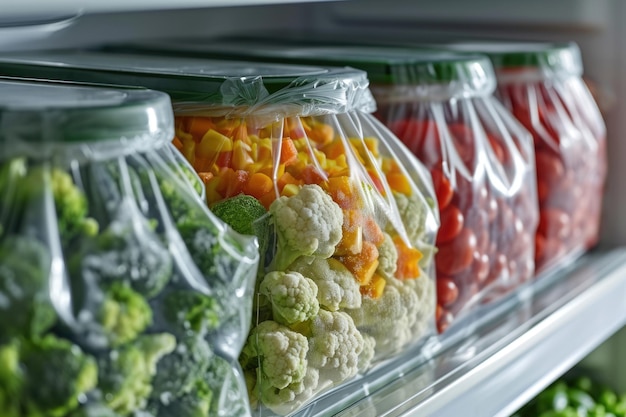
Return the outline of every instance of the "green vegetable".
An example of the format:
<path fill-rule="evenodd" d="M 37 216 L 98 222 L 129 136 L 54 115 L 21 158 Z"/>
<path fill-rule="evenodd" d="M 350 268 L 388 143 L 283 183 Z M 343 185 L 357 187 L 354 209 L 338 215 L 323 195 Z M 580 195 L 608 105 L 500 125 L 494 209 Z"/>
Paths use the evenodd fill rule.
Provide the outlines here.
<path fill-rule="evenodd" d="M 197 381 L 202 380 L 205 373 L 213 356 L 213 352 L 207 342 L 202 338 L 194 335 L 185 338 L 179 342 L 175 350 L 162 358 L 158 363 L 156 373 L 153 380 L 153 391 L 151 396 L 153 399 L 168 398 L 177 398 L 184 394 L 189 393 L 195 385 Z"/>
<path fill-rule="evenodd" d="M 254 197 L 243 194 L 238 195 L 221 201 L 215 204 L 211 207 L 211 211 L 219 218 L 229 225 L 232 229 L 241 234 L 248 235 L 253 235 L 257 237 L 259 245 L 259 251 L 262 260 L 267 250 L 270 236 L 270 221 L 267 211 L 259 201 Z"/>
<path fill-rule="evenodd" d="M 102 397 L 106 405 L 114 411 L 125 416 L 135 410 L 144 408 L 152 391 L 152 381 L 157 369 L 157 364 L 162 357 L 173 351 L 176 346 L 176 340 L 172 335 L 166 334 L 142 335 L 131 343 L 109 353 L 98 360 L 100 372 L 98 382 L 98 387 L 102 392 Z"/>
<path fill-rule="evenodd" d="M 185 394 L 173 400 L 169 400 L 165 403 L 159 402 L 152 403 L 147 409 L 153 410 L 154 417 L 206 417 L 210 415 L 218 415 L 216 414 L 210 414 L 213 396 L 213 392 L 205 381 L 201 380 L 195 381 L 188 394 Z"/>
<path fill-rule="evenodd" d="M 108 341 L 109 346 L 115 347 L 124 344 L 133 340 L 151 324 L 152 320 L 152 311 L 145 298 L 140 294 L 134 291 L 126 284 L 122 282 L 119 282 L 110 284 L 104 291 L 104 297 L 98 318 L 98 322 L 102 325 L 103 331 Z"/>
<path fill-rule="evenodd" d="M 190 331 L 196 334 L 202 335 L 210 331 L 217 329 L 220 323 L 221 309 L 216 300 L 212 297 L 208 296 L 196 291 L 184 290 L 172 290 L 165 295 L 162 306 L 162 313 L 165 319 L 170 325 L 172 331 L 186 333 Z"/>
<path fill-rule="evenodd" d="M 81 351 L 79 347 L 70 342 L 51 335 L 48 335 L 38 341 L 24 342 L 20 349 L 20 361 L 24 376 L 21 397 L 24 401 L 23 407 L 33 416 L 61 417 L 77 407 L 80 396 L 94 388 L 98 377 L 98 370 L 95 360 Z"/>
<path fill-rule="evenodd" d="M 7 236 L 0 241 L 0 343 L 5 342 L 15 336 L 37 337 L 42 334 L 54 324 L 56 317 L 48 296 L 48 277 L 50 272 L 51 258 L 47 249 L 35 239 L 26 237 L 14 236 Z"/>

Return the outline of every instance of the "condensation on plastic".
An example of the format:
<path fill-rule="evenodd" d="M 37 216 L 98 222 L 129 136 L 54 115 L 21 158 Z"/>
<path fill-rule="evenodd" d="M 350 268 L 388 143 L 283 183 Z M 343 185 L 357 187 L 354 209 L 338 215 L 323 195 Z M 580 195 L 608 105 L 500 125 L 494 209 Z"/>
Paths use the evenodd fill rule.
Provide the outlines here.
<path fill-rule="evenodd" d="M 430 101 L 412 93 L 411 83 L 416 82 L 415 90 L 420 91 L 424 89 L 417 79 L 406 77 L 396 85 L 378 85 L 371 87 L 379 108 L 377 115 L 424 164 L 431 172 L 440 210 L 441 224 L 437 238 L 437 325 L 441 333 L 460 318 L 479 307 L 516 289 L 533 276 L 534 266 L 534 249 L 532 243 L 538 220 L 536 204 L 536 180 L 534 170 L 534 156 L 530 135 L 492 95 L 492 91 L 484 90 L 467 95 L 461 93 L 471 91 L 471 81 L 465 89 L 452 82 L 448 95 L 437 94 Z M 400 80 L 408 71 L 398 65 L 392 69 Z M 462 67 L 467 64 L 459 54 L 457 63 L 447 61 L 446 65 Z M 489 62 L 482 60 L 483 73 L 493 77 Z M 449 82 L 442 80 L 435 91 L 444 92 Z M 470 323 L 462 321 L 464 328 L 470 329 Z M 462 68 L 451 73 L 464 74 Z"/>
<path fill-rule="evenodd" d="M 250 414 L 243 375 L 237 359 L 249 330 L 255 278 L 259 259 L 255 240 L 235 233 L 206 208 L 192 179 L 170 142 L 175 132 L 166 94 L 133 90 L 103 90 L 59 84 L 0 82 L 0 191 L 3 197 L 0 206 L 0 351 L 21 345 L 17 358 L 27 390 L 13 392 L 11 400 L 19 416 L 28 409 L 47 415 L 73 415 L 81 410 L 112 408 L 116 415 L 168 416 L 178 407 L 194 404 L 209 413 L 206 390 L 211 390 L 210 415 L 230 416 Z M 71 345 L 71 356 L 89 358 L 98 368 L 98 381 L 95 386 L 84 373 L 81 380 L 71 381 L 75 366 L 63 367 L 61 352 L 50 351 L 50 364 L 29 369 L 28 357 L 22 358 L 22 349 L 43 349 L 39 360 L 46 362 L 46 342 Z M 43 128 L 72 133 L 68 138 L 54 132 L 36 131 Z M 10 389 L 14 381 L 2 379 L 0 387 Z M 147 359 L 161 350 L 161 357 L 156 364 Z M 84 391 L 68 389 L 72 384 L 86 384 Z M 143 133 L 136 116 L 145 115 Z M 33 123 L 20 129 L 20 123 Z M 189 375 L 195 375 L 190 387 Z"/>
<path fill-rule="evenodd" d="M 242 108 L 240 114 L 230 113 L 225 117 L 219 110 L 211 117 L 212 103 L 174 104 L 176 119 L 176 145 L 205 180 L 208 206 L 242 193 L 254 196 L 268 210 L 276 241 L 269 251 L 257 284 L 260 289 L 270 273 L 292 274 L 290 282 L 284 276 L 268 290 L 257 295 L 257 313 L 249 339 L 241 357 L 256 416 L 292 414 L 331 389 L 353 380 L 385 360 L 428 340 L 435 332 L 434 240 L 439 221 L 430 174 L 388 130 L 370 114 L 337 106 L 335 111 L 312 115 L 294 115 L 290 108 L 280 104 L 274 107 L 271 95 L 262 100 L 262 107 Z M 289 285 L 304 285 L 293 277 L 293 271 L 306 276 L 319 293 L 312 304 L 320 305 L 319 312 L 289 321 L 273 311 L 280 308 L 281 284 L 286 294 L 305 294 L 305 290 L 288 290 Z M 318 239 L 319 253 L 304 257 L 303 250 L 283 265 L 280 252 L 310 238 Z M 317 83 L 312 82 L 297 87 L 294 99 L 306 95 L 305 85 L 315 94 Z M 275 94 L 287 103 L 292 85 Z M 296 201 L 310 197 L 298 213 Z M 273 215 L 291 203 L 294 210 Z M 296 308 L 314 299 L 310 297 L 301 298 Z M 298 359 L 296 346 L 303 347 L 304 353 Z M 256 117 L 255 109 L 262 109 L 263 117 Z M 393 257 L 402 251 L 400 263 Z M 343 240 L 328 237 L 339 233 Z M 309 230 L 295 231 L 310 224 Z M 275 121 L 267 123 L 269 113 Z M 386 269 L 377 267 L 385 261 Z"/>
<path fill-rule="evenodd" d="M 597 106 L 582 78 L 583 67 L 579 49 L 575 44 L 554 45 L 548 44 L 496 44 L 467 45 L 463 47 L 488 53 L 494 63 L 498 80 L 497 97 L 532 134 L 534 140 L 540 213 L 539 227 L 536 236 L 536 264 L 538 273 L 568 262 L 596 244 L 598 239 L 604 183 L 606 175 L 606 134 L 604 122 Z"/>

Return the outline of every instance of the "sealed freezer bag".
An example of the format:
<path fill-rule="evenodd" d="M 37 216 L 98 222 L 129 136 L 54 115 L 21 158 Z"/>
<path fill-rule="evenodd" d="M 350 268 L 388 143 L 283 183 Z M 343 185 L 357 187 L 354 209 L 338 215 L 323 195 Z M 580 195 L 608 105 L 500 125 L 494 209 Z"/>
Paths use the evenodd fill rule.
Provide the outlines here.
<path fill-rule="evenodd" d="M 34 76 L 77 77 L 82 81 L 133 84 L 162 89 L 172 95 L 176 120 L 175 145 L 198 172 L 206 186 L 207 205 L 237 231 L 257 235 L 263 264 L 258 275 L 252 329 L 240 357 L 253 405 L 258 415 L 290 414 L 330 388 L 351 380 L 377 363 L 421 343 L 434 334 L 435 298 L 433 247 L 439 220 L 430 175 L 387 129 L 366 112 L 375 109 L 365 73 L 356 70 L 298 66 L 249 64 L 235 61 L 200 60 L 90 53 L 13 56 L 0 63 L 4 73 Z"/>
<path fill-rule="evenodd" d="M 367 71 L 379 109 L 376 114 L 430 170 L 439 204 L 441 227 L 437 236 L 437 323 L 441 332 L 457 317 L 518 287 L 532 276 L 534 265 L 533 237 L 537 228 L 536 185 L 532 144 L 529 135 L 493 97 L 496 76 L 487 58 L 440 51 L 359 46 L 315 45 L 310 40 L 303 46 L 279 40 L 198 39 L 181 42 L 142 43 L 134 46 L 137 50 L 220 57 L 320 65 L 347 65 Z"/>
<path fill-rule="evenodd" d="M 250 415 L 244 379 L 237 358 L 248 333 L 258 255 L 254 239 L 234 233 L 206 209 L 197 192 L 202 193 L 172 148 L 173 122 L 169 98 L 165 94 L 144 90 L 102 89 L 77 85 L 10 81 L 0 81 L 0 323 L 0 415 L 61 417 L 142 416 L 162 417 Z"/>
<path fill-rule="evenodd" d="M 606 162 L 605 125 L 596 104 L 582 79 L 583 66 L 578 47 L 574 44 L 478 43 L 451 45 L 456 48 L 467 49 L 487 53 L 493 62 L 498 79 L 497 97 L 532 134 L 534 139 L 540 219 L 535 239 L 537 273 L 563 263 L 595 245 L 598 239 L 603 190 L 606 173 Z"/>
<path fill-rule="evenodd" d="M 258 283 L 257 320 L 240 359 L 249 380 L 251 396 L 273 412 L 286 415 L 314 398 L 316 394 L 341 383 L 433 333 L 434 287 L 431 277 L 434 234 L 438 223 L 427 173 L 391 137 L 388 131 L 358 107 L 371 104 L 363 74 L 352 70 L 323 79 L 296 79 L 292 84 L 248 105 L 229 109 L 224 115 L 220 103 L 175 103 L 176 145 L 197 169 L 207 188 L 207 201 L 217 215 L 239 224 L 245 211 L 258 210 L 251 229 L 259 236 L 266 265 Z M 266 88 L 262 78 L 233 83 L 230 89 Z M 319 94 L 313 103 L 297 102 L 308 94 Z"/>
<path fill-rule="evenodd" d="M 496 81 L 487 58 L 464 56 L 455 54 L 414 51 L 414 62 L 392 66 L 387 80 L 371 87 L 379 105 L 377 115 L 431 171 L 440 211 L 441 225 L 437 237 L 437 324 L 441 332 L 456 318 L 517 288 L 532 277 L 534 272 L 534 248 L 532 244 L 538 221 L 533 149 L 528 133 L 493 96 Z"/>

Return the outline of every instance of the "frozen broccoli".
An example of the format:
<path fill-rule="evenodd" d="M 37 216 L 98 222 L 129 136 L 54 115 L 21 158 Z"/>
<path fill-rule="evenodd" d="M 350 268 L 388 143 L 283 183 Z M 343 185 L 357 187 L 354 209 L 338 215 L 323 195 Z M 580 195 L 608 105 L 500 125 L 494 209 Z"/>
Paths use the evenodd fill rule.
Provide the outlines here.
<path fill-rule="evenodd" d="M 81 351 L 79 347 L 70 342 L 51 335 L 48 335 L 38 340 L 24 341 L 20 348 L 20 358 L 21 368 L 24 373 L 24 381 L 21 394 L 24 409 L 29 416 L 61 417 L 78 407 L 80 398 L 95 387 L 98 377 L 98 370 L 95 360 Z"/>
<path fill-rule="evenodd" d="M 197 381 L 202 379 L 208 367 L 213 354 L 212 350 L 206 341 L 198 336 L 195 335 L 187 337 L 180 341 L 174 350 L 160 360 L 157 366 L 155 375 L 152 382 L 153 386 L 153 390 L 151 395 L 152 399 L 165 402 L 169 399 L 175 399 L 191 391 Z"/>
<path fill-rule="evenodd" d="M 147 408 L 152 411 L 152 414 L 156 417 L 206 417 L 210 415 L 218 415 L 216 414 L 210 414 L 213 393 L 205 381 L 201 380 L 196 380 L 188 393 L 180 397 L 170 401 L 160 402 L 154 402 Z"/>
<path fill-rule="evenodd" d="M 116 413 L 109 408 L 101 404 L 94 403 L 82 406 L 70 413 L 67 417 L 120 417 L 120 415 Z"/>
<path fill-rule="evenodd" d="M 73 260 L 72 265 L 81 268 L 77 271 L 73 270 L 78 285 L 87 278 L 91 281 L 98 283 L 117 282 L 126 282 L 136 291 L 147 298 L 151 298 L 160 293 L 172 276 L 172 259 L 169 251 L 151 231 L 147 224 L 131 224 L 135 219 L 114 220 L 103 233 L 97 236 L 93 245 L 88 245 Z"/>
<path fill-rule="evenodd" d="M 5 342 L 13 336 L 21 336 L 34 337 L 42 334 L 53 325 L 56 319 L 56 314 L 50 302 L 48 295 L 48 282 L 51 260 L 49 252 L 43 245 L 33 238 L 11 236 L 3 238 L 0 244 L 0 342 Z"/>
<path fill-rule="evenodd" d="M 219 326 L 221 313 L 221 308 L 214 298 L 196 291 L 184 290 L 173 290 L 164 295 L 162 307 L 162 313 L 167 323 L 171 325 L 171 331 L 176 333 L 179 332 L 187 332 L 191 331 L 201 335 L 213 330 Z"/>
<path fill-rule="evenodd" d="M 176 345 L 176 339 L 171 334 L 153 334 L 141 336 L 131 343 L 111 352 L 98 360 L 100 371 L 98 381 L 98 387 L 102 393 L 102 397 L 106 405 L 114 411 L 124 416 L 136 410 L 144 408 L 152 391 L 151 381 L 156 373 L 157 364 L 162 357 L 173 351 Z"/>
<path fill-rule="evenodd" d="M 269 236 L 270 232 L 270 219 L 264 206 L 255 198 L 251 196 L 243 194 L 235 196 L 217 203 L 211 207 L 211 211 L 238 233 L 246 235 L 253 235 L 257 237 L 259 245 L 259 250 L 262 260 L 268 247 Z"/>
<path fill-rule="evenodd" d="M 0 236 L 13 224 L 15 224 L 15 216 L 22 214 L 20 197 L 24 194 L 19 185 L 20 181 L 26 174 L 26 167 L 25 160 L 21 158 L 15 158 L 0 165 L 0 195 L 3 197 L 0 200 Z"/>
<path fill-rule="evenodd" d="M 19 357 L 19 345 L 15 340 L 11 343 L 0 346 L 0 415 L 4 417 L 19 417 L 21 413 L 19 403 L 19 395 L 23 385 L 23 375 L 20 368 Z"/>
<path fill-rule="evenodd" d="M 115 347 L 124 344 L 133 340 L 151 324 L 152 320 L 152 311 L 145 298 L 141 295 L 134 291 L 126 284 L 122 282 L 110 284 L 104 291 L 104 299 L 102 303 L 98 317 L 98 321 L 101 325 L 109 346 Z"/>
<path fill-rule="evenodd" d="M 204 378 L 212 392 L 213 396 L 211 404 L 209 416 L 224 417 L 250 415 L 249 403 L 245 384 L 242 380 L 241 375 L 241 370 L 236 361 L 232 363 L 216 354 L 211 360 Z"/>

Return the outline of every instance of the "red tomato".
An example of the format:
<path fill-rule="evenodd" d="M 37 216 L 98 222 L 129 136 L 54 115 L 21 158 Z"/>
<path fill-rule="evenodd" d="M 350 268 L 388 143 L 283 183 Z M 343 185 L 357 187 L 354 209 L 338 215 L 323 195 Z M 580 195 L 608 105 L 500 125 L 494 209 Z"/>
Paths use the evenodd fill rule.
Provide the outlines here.
<path fill-rule="evenodd" d="M 488 277 L 490 268 L 490 257 L 486 254 L 482 254 L 477 250 L 473 253 L 472 275 L 476 282 L 480 285 L 482 285 Z"/>
<path fill-rule="evenodd" d="M 437 300 L 442 306 L 446 307 L 452 304 L 456 301 L 458 297 L 459 291 L 457 286 L 453 280 L 447 277 L 437 277 Z"/>
<path fill-rule="evenodd" d="M 509 283 L 510 278 L 510 274 L 507 256 L 501 253 L 496 255 L 491 266 L 490 272 L 487 278 L 487 283 L 492 284 L 496 282 L 500 285 Z"/>
<path fill-rule="evenodd" d="M 431 172 L 431 174 L 440 211 L 446 208 L 450 202 L 454 193 L 454 191 L 449 180 L 443 173 L 440 168 L 434 168 Z"/>
<path fill-rule="evenodd" d="M 557 182 L 565 174 L 565 168 L 561 160 L 557 156 L 550 152 L 544 151 L 540 151 L 535 154 L 537 176 L 538 180 L 545 181 L 547 185 Z"/>
<path fill-rule="evenodd" d="M 439 320 L 437 320 L 437 329 L 439 333 L 443 333 L 450 325 L 453 320 L 453 314 L 449 311 L 442 309 L 442 311 Z"/>
<path fill-rule="evenodd" d="M 473 253 L 476 248 L 477 240 L 472 230 L 466 227 L 462 229 L 458 236 L 451 241 L 439 246 L 439 250 L 436 256 L 436 261 L 437 271 L 449 276 L 454 275 L 458 273 L 471 265 L 473 258 Z"/>
<path fill-rule="evenodd" d="M 454 205 L 450 204 L 440 213 L 440 219 L 441 225 L 437 237 L 437 245 L 441 244 L 451 240 L 459 234 L 463 227 L 464 217 L 460 210 Z"/>
<path fill-rule="evenodd" d="M 487 133 L 487 138 L 492 149 L 496 157 L 500 163 L 504 163 L 506 158 L 506 155 L 504 146 L 500 143 L 500 139 L 491 134 Z"/>
<path fill-rule="evenodd" d="M 223 152 L 219 152 L 216 161 L 216 165 L 221 168 L 226 167 L 230 167 L 231 162 L 232 158 L 232 151 L 227 151 Z"/>
<path fill-rule="evenodd" d="M 487 203 L 487 207 L 486 207 L 488 215 L 488 219 L 491 223 L 496 217 L 498 213 L 498 203 L 496 199 L 492 197 L 490 197 Z"/>
<path fill-rule="evenodd" d="M 540 211 L 540 217 L 539 221 L 538 232 L 548 238 L 553 238 L 561 240 L 564 240 L 568 238 L 571 232 L 571 223 L 569 215 L 565 212 L 561 210 L 552 208 L 545 208 Z"/>

